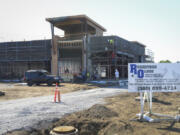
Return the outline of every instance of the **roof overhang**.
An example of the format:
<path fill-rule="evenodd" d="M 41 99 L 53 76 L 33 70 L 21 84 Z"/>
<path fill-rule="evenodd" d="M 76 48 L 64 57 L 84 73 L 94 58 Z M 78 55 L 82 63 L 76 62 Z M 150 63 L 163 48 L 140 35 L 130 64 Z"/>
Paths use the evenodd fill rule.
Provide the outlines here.
<path fill-rule="evenodd" d="M 131 43 L 135 43 L 137 45 L 144 47 L 145 47 L 147 46 L 137 41 L 131 41 Z"/>
<path fill-rule="evenodd" d="M 61 29 L 64 30 L 66 26 L 79 24 L 83 24 L 84 22 L 85 21 L 86 21 L 88 25 L 94 25 L 100 29 L 105 32 L 106 30 L 105 28 L 87 16 L 85 15 L 76 15 L 74 16 L 68 16 L 58 17 L 50 18 L 46 18 L 46 21 L 50 22 L 52 24 L 56 27 Z"/>
<path fill-rule="evenodd" d="M 62 41 L 61 40 L 57 42 L 61 44 L 66 44 L 79 43 L 83 43 L 83 40 L 74 40 Z"/>

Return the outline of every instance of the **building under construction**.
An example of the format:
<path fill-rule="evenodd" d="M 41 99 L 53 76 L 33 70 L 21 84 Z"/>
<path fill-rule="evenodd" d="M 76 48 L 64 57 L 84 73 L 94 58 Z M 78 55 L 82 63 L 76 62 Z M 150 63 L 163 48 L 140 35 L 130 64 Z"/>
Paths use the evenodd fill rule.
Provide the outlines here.
<path fill-rule="evenodd" d="M 55 75 L 59 75 L 66 80 L 70 80 L 74 78 L 72 76 L 80 74 L 83 72 L 88 73 L 88 77 L 91 79 L 96 78 L 114 79 L 115 68 L 116 70 L 117 68 L 120 74 L 120 78 L 127 78 L 127 67 L 128 63 L 137 62 L 146 62 L 145 47 L 144 45 L 136 41 L 132 42 L 117 36 L 103 36 L 103 34 L 106 30 L 105 28 L 85 15 L 79 15 L 75 16 L 71 16 L 50 18 L 45 19 L 50 23 L 51 28 L 52 40 L 25 41 L 21 42 L 8 42 L 0 43 L 0 78 L 21 78 L 26 70 L 31 69 L 45 69 Z M 55 27 L 64 31 L 64 36 L 59 36 L 54 33 L 54 27 Z"/>
<path fill-rule="evenodd" d="M 12 42 L 6 42 L 0 43 L 0 79 L 6 79 L 17 78 L 21 79 L 24 75 L 24 72 L 28 70 L 29 69 L 42 69 L 42 68 L 47 70 L 50 71 L 51 59 L 51 52 L 50 54 L 51 46 L 51 40 L 36 40 L 32 41 L 28 41 Z"/>

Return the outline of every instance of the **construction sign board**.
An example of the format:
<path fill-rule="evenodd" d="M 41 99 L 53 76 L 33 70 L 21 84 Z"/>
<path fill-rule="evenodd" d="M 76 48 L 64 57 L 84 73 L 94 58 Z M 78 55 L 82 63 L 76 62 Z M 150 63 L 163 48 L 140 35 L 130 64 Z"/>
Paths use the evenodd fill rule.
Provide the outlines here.
<path fill-rule="evenodd" d="M 175 92 L 180 91 L 180 64 L 176 63 L 133 63 L 129 63 L 128 66 L 128 91 L 131 92 L 143 92 L 147 91 L 158 92 Z"/>

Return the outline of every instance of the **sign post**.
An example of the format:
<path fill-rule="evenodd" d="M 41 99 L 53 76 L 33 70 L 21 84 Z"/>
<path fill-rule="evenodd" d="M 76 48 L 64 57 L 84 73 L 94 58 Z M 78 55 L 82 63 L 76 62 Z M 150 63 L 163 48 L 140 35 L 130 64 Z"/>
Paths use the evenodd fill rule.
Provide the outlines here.
<path fill-rule="evenodd" d="M 143 92 L 140 92 L 140 97 L 141 109 L 140 119 L 142 119 L 144 114 L 144 105 Z"/>
<path fill-rule="evenodd" d="M 137 120 L 149 122 L 154 122 L 169 121 L 174 123 L 176 122 L 180 122 L 180 113 L 176 116 L 172 116 L 154 113 L 152 111 L 152 98 L 153 92 L 179 92 L 180 90 L 180 64 L 158 63 L 160 64 L 150 63 L 129 63 L 128 66 L 128 91 L 131 92 L 136 92 L 140 93 L 140 97 L 141 111 L 139 115 L 138 113 L 139 119 Z M 144 104 L 145 100 L 147 100 L 149 104 L 149 111 L 147 112 L 144 111 Z M 163 119 L 154 119 L 150 117 L 154 115 L 158 117 L 163 117 Z M 144 93 L 144 98 L 143 96 Z"/>

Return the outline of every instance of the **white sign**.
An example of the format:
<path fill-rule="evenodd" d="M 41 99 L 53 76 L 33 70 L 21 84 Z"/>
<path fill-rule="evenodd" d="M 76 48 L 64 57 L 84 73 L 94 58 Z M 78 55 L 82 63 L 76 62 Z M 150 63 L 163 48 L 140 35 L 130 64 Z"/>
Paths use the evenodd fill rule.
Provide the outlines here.
<path fill-rule="evenodd" d="M 174 63 L 173 64 L 169 63 L 157 63 L 159 64 L 153 63 L 129 63 L 128 66 L 128 91 L 131 92 L 142 92 L 146 91 L 159 92 L 175 92 L 180 91 L 180 64 Z"/>

